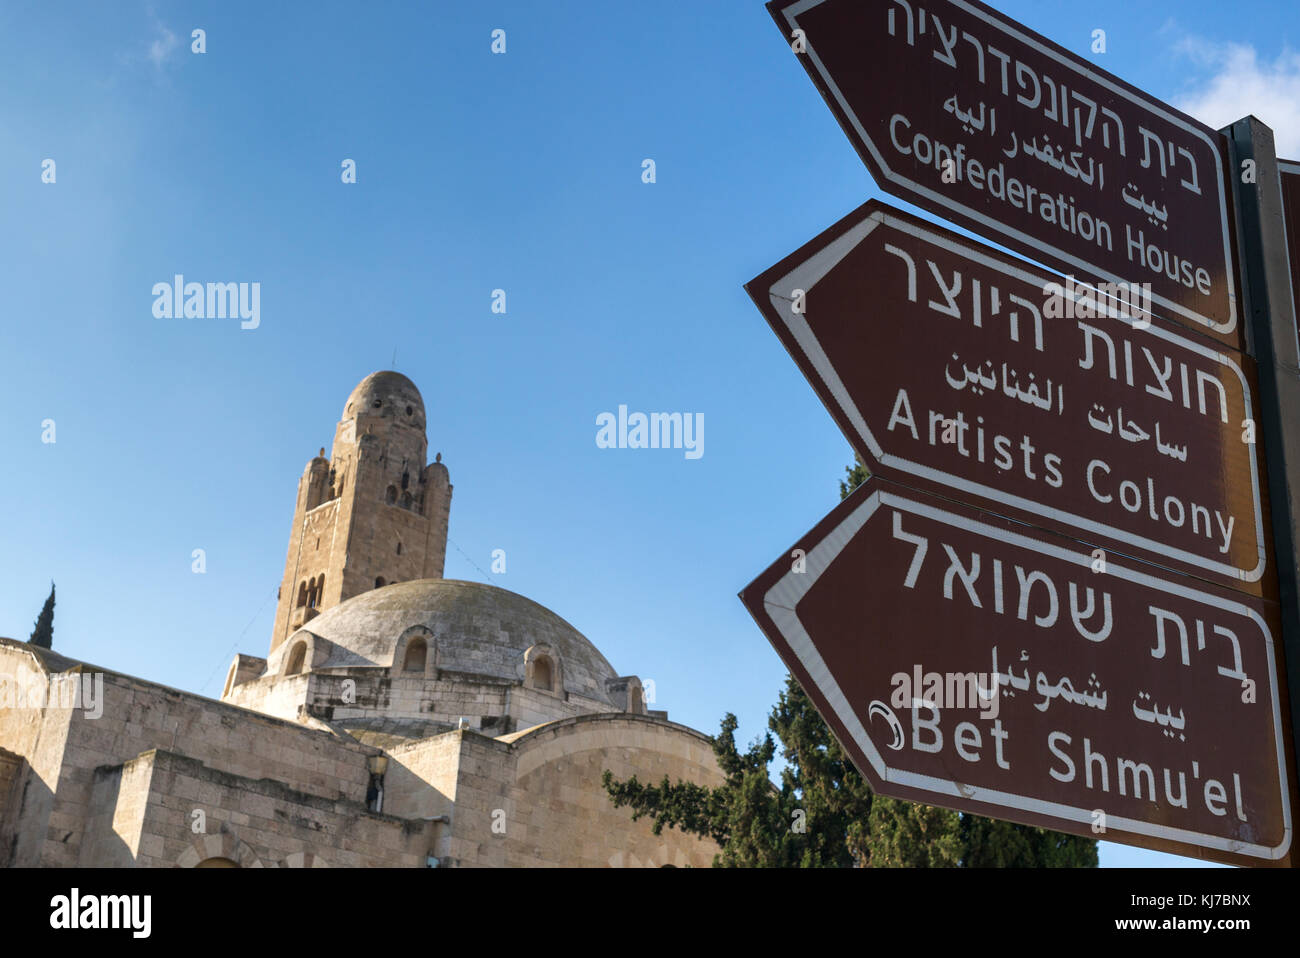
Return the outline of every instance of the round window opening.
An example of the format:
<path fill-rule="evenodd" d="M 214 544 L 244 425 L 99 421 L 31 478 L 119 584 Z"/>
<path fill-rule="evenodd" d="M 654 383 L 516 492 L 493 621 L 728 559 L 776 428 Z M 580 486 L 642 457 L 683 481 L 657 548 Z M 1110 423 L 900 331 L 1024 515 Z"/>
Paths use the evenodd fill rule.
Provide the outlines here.
<path fill-rule="evenodd" d="M 409 405 L 406 408 L 406 414 L 410 417 L 413 413 L 413 407 Z"/>

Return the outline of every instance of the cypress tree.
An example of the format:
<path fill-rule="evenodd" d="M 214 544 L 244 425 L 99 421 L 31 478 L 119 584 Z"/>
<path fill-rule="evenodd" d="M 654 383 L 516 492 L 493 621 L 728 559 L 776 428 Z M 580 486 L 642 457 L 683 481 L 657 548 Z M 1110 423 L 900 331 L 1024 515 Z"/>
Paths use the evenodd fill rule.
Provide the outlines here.
<path fill-rule="evenodd" d="M 55 587 L 52 580 L 51 591 L 35 623 L 34 629 L 29 639 L 29 643 L 47 649 L 52 649 L 52 634 L 55 600 Z"/>

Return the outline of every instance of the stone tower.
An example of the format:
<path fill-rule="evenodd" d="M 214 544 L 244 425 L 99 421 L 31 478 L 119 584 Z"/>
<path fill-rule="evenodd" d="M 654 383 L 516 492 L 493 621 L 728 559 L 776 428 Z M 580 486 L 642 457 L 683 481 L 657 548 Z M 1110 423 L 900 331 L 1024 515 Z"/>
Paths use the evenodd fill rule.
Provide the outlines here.
<path fill-rule="evenodd" d="M 329 460 L 322 453 L 308 463 L 300 481 L 270 648 L 272 653 L 286 638 L 317 614 L 352 597 L 387 584 L 443 576 L 452 488 L 447 469 L 440 460 L 426 466 L 426 421 L 424 404 L 416 385 L 398 372 L 380 371 L 365 377 L 349 396 L 336 432 Z"/>

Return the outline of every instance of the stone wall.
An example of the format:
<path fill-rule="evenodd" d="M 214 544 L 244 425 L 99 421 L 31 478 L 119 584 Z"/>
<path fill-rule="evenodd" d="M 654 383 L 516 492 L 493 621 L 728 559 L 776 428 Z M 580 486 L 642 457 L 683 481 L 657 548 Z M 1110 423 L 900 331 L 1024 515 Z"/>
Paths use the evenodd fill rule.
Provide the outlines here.
<path fill-rule="evenodd" d="M 407 723 L 425 739 L 407 740 L 377 732 L 363 744 L 308 717 L 295 723 L 78 663 L 10 640 L 0 640 L 0 675 L 26 674 L 26 681 L 49 684 L 49 673 L 92 677 L 103 683 L 98 715 L 84 707 L 9 704 L 0 713 L 0 803 L 12 795 L 0 829 L 0 853 L 11 864 L 34 866 L 173 866 L 222 857 L 246 866 L 363 865 L 423 867 L 431 854 L 447 866 L 708 866 L 717 850 L 714 843 L 668 829 L 656 838 L 648 821 L 632 822 L 630 809 L 614 809 L 600 783 L 605 768 L 619 778 L 687 780 L 707 787 L 722 783 L 706 736 L 660 718 L 611 711 L 568 717 L 499 737 L 459 729 L 438 733 L 428 710 Z M 562 700 L 537 689 L 452 682 L 442 691 L 455 708 L 444 716 L 451 721 L 480 702 L 497 707 L 508 694 L 520 714 Z M 382 814 L 366 808 L 370 759 L 381 754 L 374 741 L 386 741 L 389 756 Z M 336 682 L 341 676 L 307 674 L 288 682 L 300 697 L 313 681 Z M 378 680 L 392 680 L 387 670 L 361 670 Z M 400 682 L 424 686 L 419 675 Z"/>
<path fill-rule="evenodd" d="M 16 828 L 18 807 L 21 797 L 22 783 L 25 777 L 26 763 L 22 756 L 0 747 L 0 867 L 10 866 L 14 853 L 18 834 Z"/>
<path fill-rule="evenodd" d="M 209 857 L 231 858 L 243 867 L 289 867 L 309 854 L 319 865 L 343 866 L 423 867 L 431 847 L 432 825 L 371 812 L 355 802 L 324 798 L 266 778 L 252 779 L 211 768 L 191 758 L 163 750 L 153 750 L 124 765 L 114 829 L 128 846 L 136 835 L 135 862 L 140 867 L 192 866 Z"/>
<path fill-rule="evenodd" d="M 297 721 L 310 694 L 309 690 L 315 679 L 310 673 L 303 673 L 293 676 L 287 676 L 276 674 L 255 679 L 233 687 L 224 697 L 223 702 L 290 721 Z"/>
<path fill-rule="evenodd" d="M 11 822 L 16 838 L 10 842 L 9 860 L 12 865 L 29 867 L 41 864 L 47 841 L 68 833 L 67 820 L 55 817 L 55 792 L 65 757 L 72 712 L 66 709 L 30 706 L 24 690 L 38 686 L 48 688 L 48 676 L 40 658 L 27 644 L 13 640 L 0 640 L 0 681 L 6 682 L 8 699 L 0 710 L 0 742 L 11 752 L 23 757 L 25 764 L 13 786 L 16 790 Z M 19 689 L 24 691 L 22 700 L 16 698 Z"/>
<path fill-rule="evenodd" d="M 630 808 L 615 809 L 600 781 L 605 768 L 621 780 L 636 775 L 642 782 L 689 781 L 711 788 L 723 783 L 708 738 L 688 728 L 652 718 L 620 714 L 589 715 L 557 722 L 501 739 L 489 739 L 470 732 L 447 733 L 462 740 L 456 775 L 455 811 L 450 840 L 445 844 L 448 864 L 470 867 L 609 867 L 642 866 L 708 867 L 719 850 L 715 843 L 668 828 L 654 837 L 649 820 L 633 822 Z"/>
<path fill-rule="evenodd" d="M 30 767 L 19 816 L 20 834 L 14 863 L 29 865 L 75 865 L 80 861 L 83 832 L 94 814 L 95 790 L 110 787 L 95 778 L 98 768 L 120 766 L 155 748 L 183 754 L 216 771 L 247 780 L 270 779 L 288 788 L 330 802 L 343 801 L 363 808 L 369 781 L 367 758 L 379 752 L 326 730 L 307 727 L 115 673 L 103 672 L 103 714 L 96 719 L 77 709 L 0 709 L 0 742 L 26 759 Z M 0 643 L 0 673 L 12 673 L 25 657 L 22 651 Z"/>

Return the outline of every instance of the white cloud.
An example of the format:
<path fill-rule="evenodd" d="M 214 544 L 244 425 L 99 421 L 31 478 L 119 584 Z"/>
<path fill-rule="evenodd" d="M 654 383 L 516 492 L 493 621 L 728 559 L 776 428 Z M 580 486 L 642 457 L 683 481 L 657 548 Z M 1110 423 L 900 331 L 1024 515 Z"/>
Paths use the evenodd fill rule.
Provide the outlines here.
<path fill-rule="evenodd" d="M 177 36 L 163 24 L 155 22 L 155 28 L 158 34 L 149 47 L 148 59 L 157 67 L 161 68 L 166 60 L 168 60 L 179 44 Z"/>
<path fill-rule="evenodd" d="M 1187 93 L 1174 99 L 1175 106 L 1218 130 L 1247 115 L 1253 115 L 1273 129 L 1278 153 L 1282 157 L 1300 159 L 1300 54 L 1285 49 L 1273 62 L 1261 62 L 1254 46 L 1232 43 L 1215 44 L 1195 37 L 1183 37 L 1174 47 L 1175 51 L 1184 55 L 1201 67 L 1213 71 L 1208 80 L 1196 85 Z"/>

